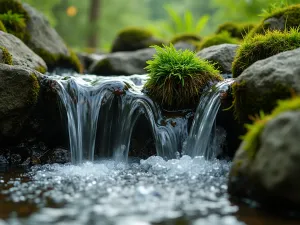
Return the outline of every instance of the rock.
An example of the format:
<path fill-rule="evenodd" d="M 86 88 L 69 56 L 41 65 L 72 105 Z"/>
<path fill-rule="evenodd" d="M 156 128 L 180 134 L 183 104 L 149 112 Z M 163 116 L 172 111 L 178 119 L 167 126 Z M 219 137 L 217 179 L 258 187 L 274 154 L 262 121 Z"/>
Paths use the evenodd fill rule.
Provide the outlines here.
<path fill-rule="evenodd" d="M 294 207 L 300 207 L 300 195 L 299 191 L 300 187 L 299 175 L 300 171 L 300 151 L 299 147 L 300 125 L 300 110 L 290 111 L 282 113 L 268 122 L 265 126 L 259 138 L 259 145 L 254 159 L 253 160 L 245 150 L 245 142 L 241 145 L 234 159 L 229 181 L 229 192 L 234 195 L 254 198 L 264 204 L 280 207 L 281 210 L 285 207 L 291 208 Z"/>
<path fill-rule="evenodd" d="M 139 50 L 128 52 L 117 52 L 105 55 L 103 58 L 98 61 L 93 63 L 89 68 L 88 73 L 92 74 L 101 75 L 126 75 L 141 74 L 145 74 L 146 72 L 144 68 L 147 66 L 146 62 L 152 58 L 156 51 L 152 48 L 147 48 Z M 183 49 L 181 50 L 190 49 L 195 49 L 195 47 L 188 43 L 180 42 L 173 46 L 177 49 Z"/>
<path fill-rule="evenodd" d="M 231 69 L 232 65 L 236 52 L 236 51 L 239 46 L 240 45 L 232 44 L 220 44 L 222 45 L 217 45 L 206 48 L 197 53 L 197 57 L 198 56 L 211 62 L 216 64 L 216 67 L 222 72 L 220 73 L 230 74 L 232 73 Z"/>
<path fill-rule="evenodd" d="M 286 21 L 283 16 L 282 16 L 278 18 L 273 17 L 269 18 L 264 21 L 263 22 L 263 23 L 266 28 L 267 26 L 269 30 L 279 30 L 284 31 L 285 27 L 285 25 Z"/>
<path fill-rule="evenodd" d="M 85 72 L 87 72 L 88 68 L 94 63 L 97 61 L 98 61 L 105 57 L 105 55 L 103 54 L 97 54 L 93 53 L 93 54 L 86 53 L 82 52 L 84 53 L 77 53 L 77 55 L 80 61 L 83 66 Z"/>
<path fill-rule="evenodd" d="M 31 68 L 41 72 L 46 72 L 47 68 L 46 64 L 43 59 L 36 54 L 29 48 L 19 39 L 13 35 L 0 31 L 0 46 L 4 47 L 12 57 L 12 64 Z M 3 54 L 1 54 L 1 62 L 4 62 L 3 58 Z"/>
<path fill-rule="evenodd" d="M 19 66 L 12 66 L 4 64 L 0 64 L 0 129 L 0 143 L 4 137 L 13 137 L 17 136 L 22 129 L 23 125 L 30 115 L 31 112 L 37 102 L 40 87 L 37 79 L 38 73 L 31 69 Z"/>
<path fill-rule="evenodd" d="M 48 66 L 49 70 L 52 70 L 57 67 L 72 69 L 78 72 L 81 70 L 79 60 L 75 54 L 68 49 L 66 45 L 62 39 L 55 30 L 51 26 L 44 16 L 39 12 L 29 5 L 25 3 L 21 3 L 23 7 L 29 16 L 29 19 L 27 23 L 27 31 L 30 37 L 26 44 L 35 52 L 44 59 Z"/>
<path fill-rule="evenodd" d="M 299 62 L 300 52 L 300 48 L 294 50 L 283 52 L 269 58 L 262 60 L 256 62 L 249 67 L 238 77 L 233 85 L 233 90 L 234 104 L 236 115 L 240 121 L 244 122 L 249 120 L 249 116 L 257 115 L 262 110 L 266 113 L 270 112 L 275 107 L 278 100 L 289 98 L 293 92 L 296 93 L 300 93 L 300 66 Z"/>

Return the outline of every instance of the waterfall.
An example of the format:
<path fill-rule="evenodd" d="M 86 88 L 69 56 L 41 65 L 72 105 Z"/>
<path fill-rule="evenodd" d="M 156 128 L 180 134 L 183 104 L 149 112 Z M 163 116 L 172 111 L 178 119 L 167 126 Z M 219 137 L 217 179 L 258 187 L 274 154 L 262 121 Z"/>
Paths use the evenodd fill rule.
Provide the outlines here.
<path fill-rule="evenodd" d="M 116 160 L 123 161 L 127 160 L 132 132 L 135 124 L 142 114 L 144 115 L 150 123 L 155 142 L 157 155 L 166 158 L 175 158 L 181 147 L 183 141 L 187 136 L 187 119 L 178 117 L 172 119 L 172 123 L 164 118 L 160 109 L 152 100 L 142 93 L 142 87 L 146 80 L 146 75 L 136 75 L 128 77 L 119 76 L 117 77 L 99 77 L 91 75 L 82 76 L 78 75 L 69 77 L 65 76 L 48 76 L 50 80 L 56 83 L 55 87 L 61 100 L 62 107 L 66 108 L 69 139 L 72 163 L 81 163 L 86 160 L 90 161 L 94 160 L 95 151 L 97 151 L 96 142 L 99 125 L 99 118 L 101 114 L 104 119 L 101 124 L 102 134 L 99 138 L 100 146 L 104 147 L 106 151 L 113 152 L 113 156 Z M 106 156 L 104 152 L 101 156 Z M 176 124 L 174 127 L 174 120 Z"/>
<path fill-rule="evenodd" d="M 220 93 L 226 91 L 228 88 L 234 81 L 233 79 L 226 79 L 225 81 L 221 82 L 214 86 L 206 93 L 201 96 L 200 102 L 197 108 L 195 115 L 189 135 L 184 144 L 183 150 L 184 154 L 188 155 L 192 157 L 199 156 L 203 156 L 207 159 L 211 159 L 215 158 L 218 152 L 216 140 L 218 138 L 216 128 L 216 117 L 221 104 Z"/>

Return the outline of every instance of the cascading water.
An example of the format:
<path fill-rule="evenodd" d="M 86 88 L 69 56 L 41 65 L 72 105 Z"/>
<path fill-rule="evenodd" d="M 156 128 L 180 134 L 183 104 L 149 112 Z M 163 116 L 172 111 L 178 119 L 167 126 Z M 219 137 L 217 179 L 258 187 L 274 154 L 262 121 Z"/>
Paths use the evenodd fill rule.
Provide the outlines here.
<path fill-rule="evenodd" d="M 233 79 L 227 79 L 224 81 L 219 83 L 208 91 L 207 93 L 203 94 L 198 105 L 192 125 L 189 135 L 184 144 L 184 148 L 183 149 L 184 153 L 192 157 L 199 156 L 203 156 L 207 159 L 212 159 L 216 157 L 218 149 L 215 143 L 211 143 L 216 140 L 216 117 L 219 109 L 221 105 L 220 93 L 225 92 L 228 88 L 234 81 Z"/>
<path fill-rule="evenodd" d="M 104 130 L 103 136 L 99 138 L 100 146 L 104 146 L 107 150 L 112 151 L 115 159 L 121 161 L 126 161 L 128 156 L 130 141 L 134 125 L 141 115 L 145 115 L 151 125 L 152 131 L 155 141 L 157 155 L 166 158 L 175 158 L 177 153 L 180 149 L 181 145 L 187 134 L 187 120 L 183 118 L 174 118 L 176 125 L 175 127 L 170 123 L 161 124 L 163 117 L 159 108 L 151 99 L 144 95 L 141 91 L 146 79 L 146 75 L 138 75 L 127 77 L 99 77 L 90 75 L 69 77 L 61 76 L 51 76 L 50 79 L 57 82 L 56 88 L 57 88 L 61 101 L 67 112 L 68 128 L 72 162 L 75 163 L 81 163 L 86 160 L 93 161 L 94 159 L 95 147 L 98 119 L 103 112 L 105 119 L 101 125 Z M 114 110 L 114 105 L 117 101 L 117 110 Z"/>

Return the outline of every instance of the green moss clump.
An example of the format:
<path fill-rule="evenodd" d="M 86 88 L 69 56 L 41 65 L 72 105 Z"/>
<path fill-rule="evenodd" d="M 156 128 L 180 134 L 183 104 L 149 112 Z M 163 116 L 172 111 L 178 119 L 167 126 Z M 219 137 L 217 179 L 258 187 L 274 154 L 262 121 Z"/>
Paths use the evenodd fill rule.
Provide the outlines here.
<path fill-rule="evenodd" d="M 145 68 L 149 74 L 149 78 L 144 87 L 147 94 L 161 105 L 163 108 L 173 110 L 190 108 L 194 108 L 198 103 L 203 90 L 206 87 L 212 82 L 221 81 L 223 78 L 219 75 L 219 71 L 215 69 L 213 65 L 208 62 L 197 57 L 194 52 L 187 50 L 182 51 L 182 50 L 177 51 L 172 44 L 169 46 L 164 46 L 164 48 L 157 46 L 154 47 L 157 53 L 152 60 L 147 61 L 148 66 Z"/>
<path fill-rule="evenodd" d="M 286 112 L 287 111 L 293 111 L 300 110 L 300 97 L 294 97 L 294 98 L 287 100 L 282 100 L 278 101 L 278 106 L 273 110 L 271 114 L 267 115 L 261 112 L 260 114 L 261 115 L 256 118 L 254 123 L 252 124 L 246 125 L 248 131 L 244 137 L 243 138 L 245 145 L 244 144 L 244 149 L 248 154 L 251 159 L 254 159 L 259 148 L 260 144 L 260 136 L 262 133 L 267 123 L 282 113 Z"/>
<path fill-rule="evenodd" d="M 202 39 L 199 35 L 195 34 L 191 34 L 188 33 L 184 34 L 177 35 L 171 39 L 170 43 L 174 43 L 173 44 L 177 43 L 181 41 L 188 42 L 192 42 L 192 43 L 196 42 L 200 42 Z"/>
<path fill-rule="evenodd" d="M 230 36 L 231 35 L 227 32 L 221 32 L 223 33 L 213 35 L 203 39 L 198 46 L 197 49 L 199 51 L 205 48 L 216 45 L 225 44 L 239 44 L 239 40 Z"/>
<path fill-rule="evenodd" d="M 35 70 L 43 74 L 44 74 L 48 71 L 47 70 L 45 67 L 41 66 L 38 66 L 40 67 L 35 68 Z"/>
<path fill-rule="evenodd" d="M 0 50 L 2 50 L 2 60 L 4 64 L 12 65 L 13 64 L 13 60 L 12 56 L 6 48 L 2 46 L 0 46 Z"/>
<path fill-rule="evenodd" d="M 23 16 L 26 22 L 29 18 L 29 16 L 25 9 L 24 9 L 22 5 L 19 1 L 15 0 L 0 0 L 0 14 L 4 14 L 10 11 L 15 14 L 18 14 L 23 15 Z"/>
<path fill-rule="evenodd" d="M 30 80 L 31 84 L 30 86 L 32 87 L 30 91 L 28 101 L 27 99 L 27 104 L 31 105 L 35 105 L 37 102 L 39 96 L 40 86 L 37 78 L 35 74 L 33 73 L 31 74 L 30 75 Z"/>
<path fill-rule="evenodd" d="M 295 49 L 300 47 L 300 34 L 297 29 L 293 29 L 287 32 L 283 32 L 275 30 L 276 31 L 269 31 L 264 35 L 257 35 L 252 38 L 245 39 L 243 43 L 237 51 L 236 56 L 232 65 L 232 69 L 233 77 L 237 77 L 247 68 L 255 62 L 259 60 L 265 59 L 272 56 L 282 52 Z"/>
<path fill-rule="evenodd" d="M 25 42 L 28 40 L 29 40 L 29 35 L 26 30 L 26 23 L 24 18 L 23 15 L 19 14 L 12 13 L 12 11 L 8 11 L 8 12 L 4 14 L 0 14 L 0 19 L 4 25 L 6 29 L 7 32 L 10 33 L 19 38 Z"/>
<path fill-rule="evenodd" d="M 105 59 L 100 60 L 97 64 L 93 70 L 96 73 L 100 75 L 100 74 L 103 75 L 110 75 L 114 70 L 108 58 L 103 58 Z M 120 74 L 116 74 L 114 75 L 118 75 Z"/>
<path fill-rule="evenodd" d="M 242 39 L 253 29 L 255 25 L 251 23 L 239 23 L 227 22 L 225 23 L 220 25 L 217 30 L 216 33 L 217 34 L 219 34 L 225 31 L 227 31 L 230 35 L 230 36 L 235 38 Z"/>
<path fill-rule="evenodd" d="M 0 19 L 0 31 L 7 32 L 7 31 L 4 25 Z"/>
<path fill-rule="evenodd" d="M 123 51 L 134 51 L 140 49 L 146 48 L 152 45 L 159 44 L 161 44 L 161 42 L 155 39 L 154 40 L 153 34 L 149 31 L 145 29 L 136 27 L 129 27 L 122 30 L 118 33 L 117 37 L 114 42 L 112 48 L 112 52 Z"/>
<path fill-rule="evenodd" d="M 250 35 L 247 36 L 252 37 L 257 34 L 264 34 L 271 29 L 270 27 L 270 23 L 266 22 L 268 19 L 273 18 L 279 19 L 282 18 L 283 24 L 284 22 L 282 31 L 284 30 L 288 31 L 292 29 L 297 29 L 300 25 L 300 4 L 295 4 L 297 5 L 293 5 L 282 8 L 274 8 L 271 12 L 267 14 L 260 24 L 255 27 L 249 34 Z"/>
<path fill-rule="evenodd" d="M 71 69 L 79 73 L 81 73 L 83 69 L 77 56 L 72 50 L 69 50 L 70 54 L 70 56 L 67 56 L 59 54 L 52 54 L 44 49 L 33 49 L 35 53 L 41 57 L 46 63 L 48 67 L 48 70 L 51 71 L 55 69 L 56 68 L 60 68 Z"/>

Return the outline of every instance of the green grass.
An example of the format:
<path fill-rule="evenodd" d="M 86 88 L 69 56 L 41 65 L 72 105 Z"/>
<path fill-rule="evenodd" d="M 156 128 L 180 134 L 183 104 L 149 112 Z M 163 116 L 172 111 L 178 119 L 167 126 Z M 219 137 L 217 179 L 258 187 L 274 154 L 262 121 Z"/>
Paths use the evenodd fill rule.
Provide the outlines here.
<path fill-rule="evenodd" d="M 215 45 L 226 44 L 239 44 L 239 40 L 235 38 L 231 37 L 229 33 L 225 31 L 226 32 L 218 33 L 220 34 L 215 34 L 211 36 L 204 38 L 200 43 L 197 49 L 199 51 L 205 48 L 210 47 Z"/>
<path fill-rule="evenodd" d="M 164 47 L 154 46 L 156 53 L 152 60 L 147 61 L 148 66 L 145 68 L 149 74 L 149 78 L 145 85 L 145 88 L 148 95 L 155 100 L 166 109 L 180 109 L 192 107 L 195 107 L 199 101 L 203 89 L 212 82 L 219 81 L 223 79 L 219 74 L 219 71 L 211 64 L 207 61 L 201 59 L 196 56 L 195 53 L 189 50 L 176 50 L 172 44 L 169 46 L 162 46 Z"/>
<path fill-rule="evenodd" d="M 254 159 L 259 148 L 260 142 L 260 137 L 267 123 L 282 113 L 286 112 L 287 111 L 291 111 L 300 110 L 300 97 L 294 97 L 294 98 L 287 100 L 282 100 L 278 101 L 278 106 L 273 110 L 271 114 L 267 115 L 265 115 L 262 111 L 260 114 L 256 119 L 255 117 L 255 123 L 246 125 L 248 131 L 244 137 L 243 135 L 244 145 L 244 149 L 248 154 L 251 159 Z"/>
<path fill-rule="evenodd" d="M 243 43 L 237 51 L 237 53 L 233 63 L 232 68 L 233 77 L 237 77 L 247 68 L 255 62 L 259 60 L 265 59 L 272 56 L 282 52 L 295 49 L 300 47 L 300 34 L 298 29 L 292 29 L 289 31 L 285 31 L 283 32 L 275 30 L 276 31 L 269 31 L 264 35 L 257 34 L 256 36 L 252 37 L 246 38 Z"/>
<path fill-rule="evenodd" d="M 0 31 L 7 32 L 7 31 L 4 25 L 0 19 Z"/>

